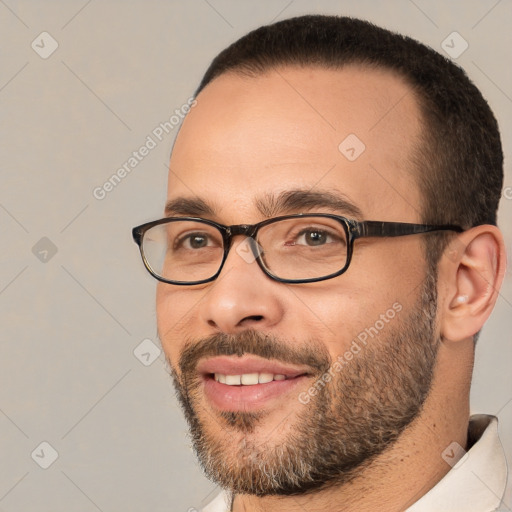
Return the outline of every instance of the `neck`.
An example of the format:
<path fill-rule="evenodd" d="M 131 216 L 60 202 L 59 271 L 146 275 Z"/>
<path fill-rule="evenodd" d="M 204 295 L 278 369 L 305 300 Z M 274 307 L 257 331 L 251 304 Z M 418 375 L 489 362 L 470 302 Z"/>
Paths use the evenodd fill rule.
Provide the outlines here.
<path fill-rule="evenodd" d="M 472 349 L 468 350 L 466 344 L 451 346 L 442 344 L 430 393 L 419 415 L 404 431 L 396 442 L 364 468 L 348 483 L 307 495 L 258 497 L 246 495 L 236 495 L 233 505 L 233 512 L 268 512 L 278 510 L 282 512 L 318 512 L 328 510 L 332 512 L 362 512 L 378 510 L 385 512 L 404 511 L 437 484 L 451 468 L 442 457 L 443 451 L 454 441 L 466 448 L 469 417 L 469 401 L 470 369 L 473 363 Z M 451 380 L 450 387 L 445 385 Z"/>

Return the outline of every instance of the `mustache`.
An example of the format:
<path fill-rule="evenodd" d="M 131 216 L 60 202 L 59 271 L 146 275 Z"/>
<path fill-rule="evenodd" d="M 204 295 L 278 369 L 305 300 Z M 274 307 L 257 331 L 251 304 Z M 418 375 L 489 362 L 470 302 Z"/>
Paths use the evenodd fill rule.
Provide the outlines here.
<path fill-rule="evenodd" d="M 196 341 L 188 340 L 180 353 L 178 365 L 183 376 L 193 376 L 198 363 L 202 358 L 220 356 L 236 356 L 241 357 L 248 354 L 267 359 L 275 359 L 285 363 L 302 366 L 307 366 L 312 369 L 314 373 L 323 373 L 328 370 L 331 362 L 327 349 L 322 344 L 312 341 L 300 347 L 293 346 L 272 335 L 262 333 L 252 329 L 236 334 L 217 333 Z"/>

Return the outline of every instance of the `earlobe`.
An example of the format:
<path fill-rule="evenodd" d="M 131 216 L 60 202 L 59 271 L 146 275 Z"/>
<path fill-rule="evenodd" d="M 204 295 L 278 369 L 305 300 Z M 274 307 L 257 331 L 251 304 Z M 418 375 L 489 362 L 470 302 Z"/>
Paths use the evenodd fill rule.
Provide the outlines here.
<path fill-rule="evenodd" d="M 488 225 L 482 225 L 468 230 L 458 236 L 455 243 L 457 250 L 452 247 L 446 249 L 449 256 L 441 260 L 439 276 L 443 281 L 444 305 L 441 317 L 441 336 L 447 341 L 457 342 L 472 337 L 480 330 L 489 316 L 496 302 L 505 273 L 506 261 L 504 242 L 502 234 L 496 226 Z"/>

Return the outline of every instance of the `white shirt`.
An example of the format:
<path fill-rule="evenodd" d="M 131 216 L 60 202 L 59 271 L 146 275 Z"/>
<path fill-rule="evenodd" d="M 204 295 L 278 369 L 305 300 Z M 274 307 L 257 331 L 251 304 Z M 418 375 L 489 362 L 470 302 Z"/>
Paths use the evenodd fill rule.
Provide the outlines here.
<path fill-rule="evenodd" d="M 468 436 L 468 442 L 469 450 L 435 486 L 409 508 L 405 512 L 492 512 L 497 510 L 501 503 L 505 490 L 507 478 L 507 466 L 504 452 L 498 434 L 498 422 L 496 417 L 482 414 L 471 416 L 469 423 Z M 229 493 L 224 490 L 200 512 L 230 512 L 231 500 Z M 448 461 L 453 452 L 449 448 L 444 458 Z"/>

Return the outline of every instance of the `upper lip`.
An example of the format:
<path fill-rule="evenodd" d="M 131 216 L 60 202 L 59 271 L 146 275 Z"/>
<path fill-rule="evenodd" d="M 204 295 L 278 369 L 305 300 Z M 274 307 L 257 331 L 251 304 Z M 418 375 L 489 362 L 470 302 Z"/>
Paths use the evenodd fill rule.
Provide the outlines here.
<path fill-rule="evenodd" d="M 265 373 L 286 375 L 287 379 L 310 373 L 306 368 L 283 363 L 276 360 L 269 360 L 255 356 L 250 355 L 246 355 L 241 357 L 235 356 L 217 356 L 200 361 L 197 367 L 197 371 L 204 376 L 217 373 L 228 375 L 238 375 L 254 373 Z"/>

